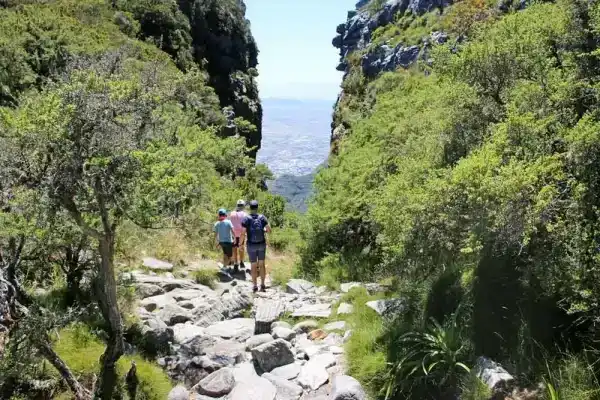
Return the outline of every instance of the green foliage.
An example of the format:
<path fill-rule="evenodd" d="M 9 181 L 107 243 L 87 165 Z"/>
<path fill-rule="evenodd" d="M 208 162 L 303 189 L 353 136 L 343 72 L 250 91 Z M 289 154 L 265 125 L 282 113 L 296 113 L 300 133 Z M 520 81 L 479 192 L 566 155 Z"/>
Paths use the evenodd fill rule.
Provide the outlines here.
<path fill-rule="evenodd" d="M 589 363 L 583 358 L 571 354 L 566 356 L 551 367 L 548 365 L 548 380 L 546 381 L 547 397 L 550 400 L 556 400 L 571 399 L 575 400 L 594 399 L 600 398 L 600 385 L 597 378 L 594 365 Z"/>
<path fill-rule="evenodd" d="M 515 366 L 516 373 L 538 383 L 544 373 L 542 359 L 567 348 L 577 352 L 584 345 L 595 347 L 598 295 L 598 208 L 598 123 L 599 31 L 598 5 L 570 0 L 532 5 L 520 12 L 497 16 L 487 2 L 467 1 L 450 6 L 438 22 L 450 28 L 453 35 L 468 35 L 468 40 L 433 48 L 431 55 L 434 62 L 425 77 L 421 70 L 388 72 L 367 83 L 350 56 L 351 69 L 344 84 L 345 92 L 334 115 L 336 126 L 343 123 L 346 133 L 336 145 L 336 154 L 315 179 L 316 192 L 307 214 L 307 225 L 302 229 L 301 274 L 316 277 L 324 273 L 333 282 L 341 276 L 364 281 L 392 276 L 415 287 L 411 301 L 412 316 L 397 323 L 395 339 L 410 331 L 423 332 L 424 322 L 433 316 L 443 328 L 458 302 L 466 302 L 472 309 L 464 322 L 475 354 L 482 354 Z M 390 25 L 377 31 L 377 40 L 398 40 L 405 32 Z M 396 23 L 409 30 L 422 25 L 401 17 Z M 385 359 L 395 365 L 403 357 L 388 349 Z M 426 398 L 432 392 L 420 393 L 413 388 L 412 398 Z M 449 386 L 447 390 L 458 392 L 458 376 Z M 398 385 L 400 399 L 408 393 Z M 364 384 L 372 378 L 360 375 Z M 434 387 L 447 374 L 442 372 Z"/>
<path fill-rule="evenodd" d="M 192 276 L 194 280 L 198 283 L 214 289 L 216 288 L 217 278 L 217 272 L 219 271 L 208 269 L 198 269 L 193 272 Z"/>
<path fill-rule="evenodd" d="M 57 333 L 54 343 L 54 349 L 67 364 L 78 378 L 87 385 L 91 385 L 94 374 L 98 371 L 100 357 L 104 351 L 104 344 L 93 335 L 86 326 L 78 324 L 64 329 Z M 161 368 L 137 356 L 122 357 L 118 364 L 118 372 L 121 379 L 120 385 L 124 385 L 124 377 L 130 367 L 131 362 L 136 361 L 137 373 L 140 383 L 138 389 L 138 398 L 146 400 L 164 400 L 172 388 L 171 382 Z"/>
<path fill-rule="evenodd" d="M 464 400 L 488 400 L 492 397 L 492 392 L 486 384 L 481 381 L 475 374 L 473 372 L 464 375 L 461 381 L 460 398 Z"/>

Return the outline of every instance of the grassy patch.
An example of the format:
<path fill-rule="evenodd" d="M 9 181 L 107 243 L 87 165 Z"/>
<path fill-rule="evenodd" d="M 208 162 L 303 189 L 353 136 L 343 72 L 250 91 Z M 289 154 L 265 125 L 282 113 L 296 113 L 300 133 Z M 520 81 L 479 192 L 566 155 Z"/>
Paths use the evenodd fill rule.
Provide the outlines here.
<path fill-rule="evenodd" d="M 197 270 L 193 271 L 192 276 L 196 283 L 209 287 L 212 289 L 216 289 L 218 271 L 213 269 L 202 268 Z"/>
<path fill-rule="evenodd" d="M 593 366 L 581 358 L 573 355 L 567 355 L 564 359 L 558 362 L 552 367 L 548 367 L 549 373 L 549 383 L 555 391 L 558 400 L 580 400 L 595 399 L 600 396 L 600 384 L 594 374 Z"/>
<path fill-rule="evenodd" d="M 91 387 L 93 376 L 98 373 L 100 366 L 99 360 L 105 349 L 105 345 L 90 333 L 89 329 L 83 325 L 74 325 L 60 331 L 56 336 L 53 346 L 56 351 L 82 383 L 87 387 Z M 130 367 L 132 361 L 136 361 L 137 369 L 137 374 L 140 381 L 138 389 L 138 399 L 149 400 L 164 400 L 172 388 L 170 380 L 160 367 L 137 356 L 127 356 L 120 359 L 118 363 L 118 371 L 123 380 L 120 384 L 124 384 L 124 377 Z"/>
<path fill-rule="evenodd" d="M 383 322 L 380 316 L 365 304 L 373 299 L 364 288 L 354 288 L 343 296 L 343 301 L 349 302 L 354 306 L 353 313 L 348 316 L 347 321 L 352 331 L 352 335 L 345 346 L 348 365 L 348 373 L 360 381 L 374 398 L 382 384 L 377 378 L 383 376 L 386 369 L 386 360 L 385 349 L 377 342 L 384 330 Z"/>

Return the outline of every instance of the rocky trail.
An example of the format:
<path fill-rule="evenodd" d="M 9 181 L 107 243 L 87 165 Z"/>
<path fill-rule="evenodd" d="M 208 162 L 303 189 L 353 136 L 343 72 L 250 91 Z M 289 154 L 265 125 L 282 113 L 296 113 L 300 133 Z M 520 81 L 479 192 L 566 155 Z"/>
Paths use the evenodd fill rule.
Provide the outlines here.
<path fill-rule="evenodd" d="M 181 273 L 185 278 L 176 278 L 170 271 L 173 267 L 157 260 L 145 260 L 146 270 L 129 272 L 122 278 L 130 280 L 135 287 L 139 302 L 138 314 L 142 324 L 141 332 L 144 343 L 161 353 L 157 361 L 179 385 L 170 393 L 169 400 L 221 398 L 235 400 L 326 400 L 366 399 L 366 395 L 359 382 L 345 374 L 344 345 L 352 333 L 342 317 L 353 310 L 350 304 L 339 302 L 343 293 L 332 292 L 323 287 L 316 287 L 308 281 L 293 279 L 284 287 L 270 286 L 267 278 L 267 292 L 253 294 L 249 274 L 241 273 L 234 277 L 220 270 L 220 281 L 213 288 L 194 282 L 192 268 Z M 390 301 L 378 301 L 368 305 L 382 315 L 398 302 Z M 366 284 L 368 291 L 384 290 L 379 284 Z M 346 292 L 359 283 L 342 284 L 341 292 Z M 340 320 L 331 320 L 332 313 Z"/>

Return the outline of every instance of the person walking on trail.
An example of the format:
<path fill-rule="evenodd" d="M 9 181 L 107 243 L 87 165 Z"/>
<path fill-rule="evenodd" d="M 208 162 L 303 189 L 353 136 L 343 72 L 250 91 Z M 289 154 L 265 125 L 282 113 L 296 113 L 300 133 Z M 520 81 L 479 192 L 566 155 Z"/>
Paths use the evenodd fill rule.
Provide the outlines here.
<path fill-rule="evenodd" d="M 215 224 L 213 230 L 215 234 L 215 238 L 216 246 L 221 248 L 223 252 L 223 266 L 226 267 L 230 265 L 233 251 L 233 245 L 234 231 L 233 224 L 227 218 L 227 211 L 224 209 L 218 209 L 218 220 Z"/>
<path fill-rule="evenodd" d="M 245 211 L 246 204 L 244 200 L 238 200 L 236 210 L 230 213 L 229 218 L 233 225 L 235 238 L 233 248 L 233 255 L 234 271 L 238 273 L 238 266 L 243 271 L 245 271 L 244 257 L 245 258 L 244 244 L 241 240 L 242 233 L 244 229 L 242 225 L 243 220 L 249 215 Z"/>
<path fill-rule="evenodd" d="M 245 229 L 242 234 L 242 243 L 247 243 L 247 250 L 251 265 L 251 273 L 254 292 L 258 291 L 257 280 L 257 276 L 260 272 L 261 284 L 260 292 L 266 292 L 265 281 L 266 275 L 265 262 L 267 243 L 267 233 L 270 233 L 271 231 L 268 221 L 264 215 L 258 213 L 258 203 L 255 199 L 250 202 L 250 214 L 242 221 L 242 225 Z"/>

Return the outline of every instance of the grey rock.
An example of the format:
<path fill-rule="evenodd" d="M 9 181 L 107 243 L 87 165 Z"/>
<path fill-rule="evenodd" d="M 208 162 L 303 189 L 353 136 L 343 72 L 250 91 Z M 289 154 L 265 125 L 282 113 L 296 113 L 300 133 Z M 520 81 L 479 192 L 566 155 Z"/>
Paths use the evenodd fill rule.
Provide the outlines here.
<path fill-rule="evenodd" d="M 343 354 L 344 353 L 344 349 L 342 347 L 336 346 L 330 346 L 329 349 L 330 352 L 335 355 Z"/>
<path fill-rule="evenodd" d="M 303 392 L 303 388 L 298 385 L 289 381 L 290 380 L 273 375 L 269 373 L 265 373 L 261 376 L 268 380 L 275 386 L 276 390 L 276 400 L 295 400 L 299 399 Z"/>
<path fill-rule="evenodd" d="M 174 341 L 174 333 L 172 329 L 167 326 L 165 322 L 164 322 L 155 315 L 151 315 L 149 318 L 142 321 L 141 332 L 145 349 L 151 352 L 164 353 L 168 351 L 170 342 Z"/>
<path fill-rule="evenodd" d="M 141 260 L 143 261 L 143 265 L 144 267 L 154 271 L 172 271 L 173 269 L 173 264 L 159 260 L 158 260 L 154 258 L 148 257 Z"/>
<path fill-rule="evenodd" d="M 294 317 L 305 317 L 322 318 L 326 318 L 330 316 L 331 312 L 331 304 L 322 303 L 320 304 L 306 304 L 301 307 L 295 311 L 292 315 Z"/>
<path fill-rule="evenodd" d="M 506 371 L 501 365 L 485 357 L 480 357 L 476 360 L 476 364 L 474 369 L 475 375 L 483 381 L 493 392 L 500 391 L 510 390 L 515 381 L 513 376 Z"/>
<path fill-rule="evenodd" d="M 337 313 L 339 315 L 344 315 L 351 314 L 353 311 L 353 307 L 351 304 L 347 303 L 341 303 L 338 308 Z"/>
<path fill-rule="evenodd" d="M 191 280 L 187 279 L 170 279 L 163 277 L 158 276 L 154 276 L 138 273 L 132 273 L 134 279 L 137 283 L 152 284 L 159 286 L 167 292 L 171 291 L 178 288 L 192 288 L 198 285 Z"/>
<path fill-rule="evenodd" d="M 365 391 L 359 382 L 355 379 L 349 376 L 345 375 L 338 375 L 333 378 L 332 383 L 332 390 L 330 396 L 331 400 L 366 400 L 367 398 Z"/>
<path fill-rule="evenodd" d="M 268 380 L 261 377 L 257 377 L 246 382 L 237 383 L 233 390 L 229 395 L 229 400 L 274 400 L 276 396 L 276 387 Z"/>
<path fill-rule="evenodd" d="M 190 323 L 181 323 L 173 325 L 172 330 L 173 328 L 174 339 L 175 343 L 183 343 L 198 336 L 203 336 L 205 333 L 204 328 L 194 325 Z"/>
<path fill-rule="evenodd" d="M 302 279 L 291 279 L 286 286 L 286 292 L 293 294 L 303 294 L 308 293 L 314 291 L 315 287 L 312 283 Z"/>
<path fill-rule="evenodd" d="M 326 369 L 333 366 L 337 364 L 337 360 L 335 356 L 331 353 L 327 352 L 325 352 L 316 355 L 310 358 L 309 362 L 306 364 L 310 364 L 313 366 L 319 365 Z"/>
<path fill-rule="evenodd" d="M 273 341 L 256 347 L 251 351 L 253 359 L 256 361 L 263 371 L 269 372 L 275 368 L 285 365 L 290 364 L 294 362 L 294 355 L 288 343 L 282 339 L 277 339 Z"/>
<path fill-rule="evenodd" d="M 344 283 L 340 284 L 340 288 L 341 292 L 346 293 L 347 293 L 352 289 L 356 287 L 363 287 L 363 284 L 359 282 L 351 282 L 347 283 Z"/>
<path fill-rule="evenodd" d="M 326 331 L 340 330 L 344 330 L 346 327 L 346 322 L 344 321 L 334 321 L 336 322 L 332 322 L 325 325 L 323 329 Z"/>
<path fill-rule="evenodd" d="M 313 320 L 308 320 L 297 323 L 292 329 L 296 332 L 299 333 L 304 332 L 306 333 L 315 329 L 318 328 L 318 322 Z"/>
<path fill-rule="evenodd" d="M 176 303 L 174 299 L 165 294 L 154 296 L 145 298 L 139 303 L 143 308 L 150 312 L 164 308 L 166 305 L 170 304 L 175 305 Z"/>
<path fill-rule="evenodd" d="M 276 368 L 271 371 L 271 374 L 278 377 L 290 380 L 294 379 L 299 375 L 301 367 L 298 363 L 294 362 L 294 363 L 286 365 Z"/>
<path fill-rule="evenodd" d="M 296 332 L 294 330 L 283 327 L 278 327 L 274 329 L 273 330 L 273 337 L 276 339 L 280 338 L 285 340 L 287 341 L 291 341 L 296 336 Z"/>
<path fill-rule="evenodd" d="M 204 349 L 205 355 L 204 363 L 202 367 L 208 370 L 213 370 L 227 366 L 233 366 L 246 361 L 245 345 L 240 343 L 224 340 L 226 341 L 220 341 L 208 348 Z"/>
<path fill-rule="evenodd" d="M 322 364 L 309 361 L 305 365 L 301 367 L 300 373 L 298 377 L 298 383 L 305 389 L 314 391 L 318 389 L 326 383 L 329 379 L 329 375 L 326 369 Z"/>
<path fill-rule="evenodd" d="M 168 400 L 189 400 L 190 396 L 190 392 L 182 385 L 178 385 L 169 392 L 168 396 Z"/>
<path fill-rule="evenodd" d="M 164 289 L 157 285 L 151 284 L 146 284 L 143 283 L 136 285 L 135 290 L 138 297 L 142 299 L 163 294 L 165 293 Z"/>
<path fill-rule="evenodd" d="M 197 393 L 213 397 L 220 397 L 226 395 L 231 392 L 235 385 L 235 381 L 233 373 L 230 368 L 222 368 L 212 373 L 198 383 L 194 388 Z"/>
<path fill-rule="evenodd" d="M 393 316 L 398 314 L 404 311 L 405 307 L 405 302 L 401 299 L 388 299 L 384 300 L 380 300 L 370 301 L 366 303 L 367 306 L 375 311 L 380 315 L 385 316 Z"/>
<path fill-rule="evenodd" d="M 342 336 L 334 332 L 334 333 L 329 334 L 323 341 L 324 344 L 331 346 L 340 346 L 344 343 L 343 338 Z"/>
<path fill-rule="evenodd" d="M 175 304 L 166 304 L 158 313 L 158 317 L 164 321 L 167 325 L 171 326 L 180 323 L 184 323 L 191 320 L 192 316 L 189 311 Z"/>
<path fill-rule="evenodd" d="M 203 336 L 196 336 L 192 338 L 181 344 L 180 353 L 188 357 L 192 357 L 204 355 L 218 343 L 220 339 L 215 337 L 202 335 Z"/>
<path fill-rule="evenodd" d="M 274 340 L 274 337 L 270 334 L 266 334 L 254 335 L 246 340 L 246 350 L 250 351 L 251 350 L 256 347 Z"/>
<path fill-rule="evenodd" d="M 227 320 L 218 322 L 206 328 L 206 334 L 213 336 L 218 336 L 225 339 L 233 339 L 239 341 L 245 341 L 253 335 L 254 331 L 254 325 L 255 323 L 253 319 L 245 318 L 234 318 L 236 319 Z"/>
<path fill-rule="evenodd" d="M 284 321 L 274 321 L 271 326 L 271 330 L 276 329 L 274 328 L 281 327 L 291 329 L 292 329 L 292 326 L 288 323 Z"/>
<path fill-rule="evenodd" d="M 343 337 L 343 343 L 347 343 L 352 335 L 352 330 L 347 330 L 349 331 L 346 331 Z"/>
<path fill-rule="evenodd" d="M 233 372 L 236 383 L 246 383 L 251 382 L 259 377 L 252 362 L 247 362 L 236 365 L 233 369 Z"/>

